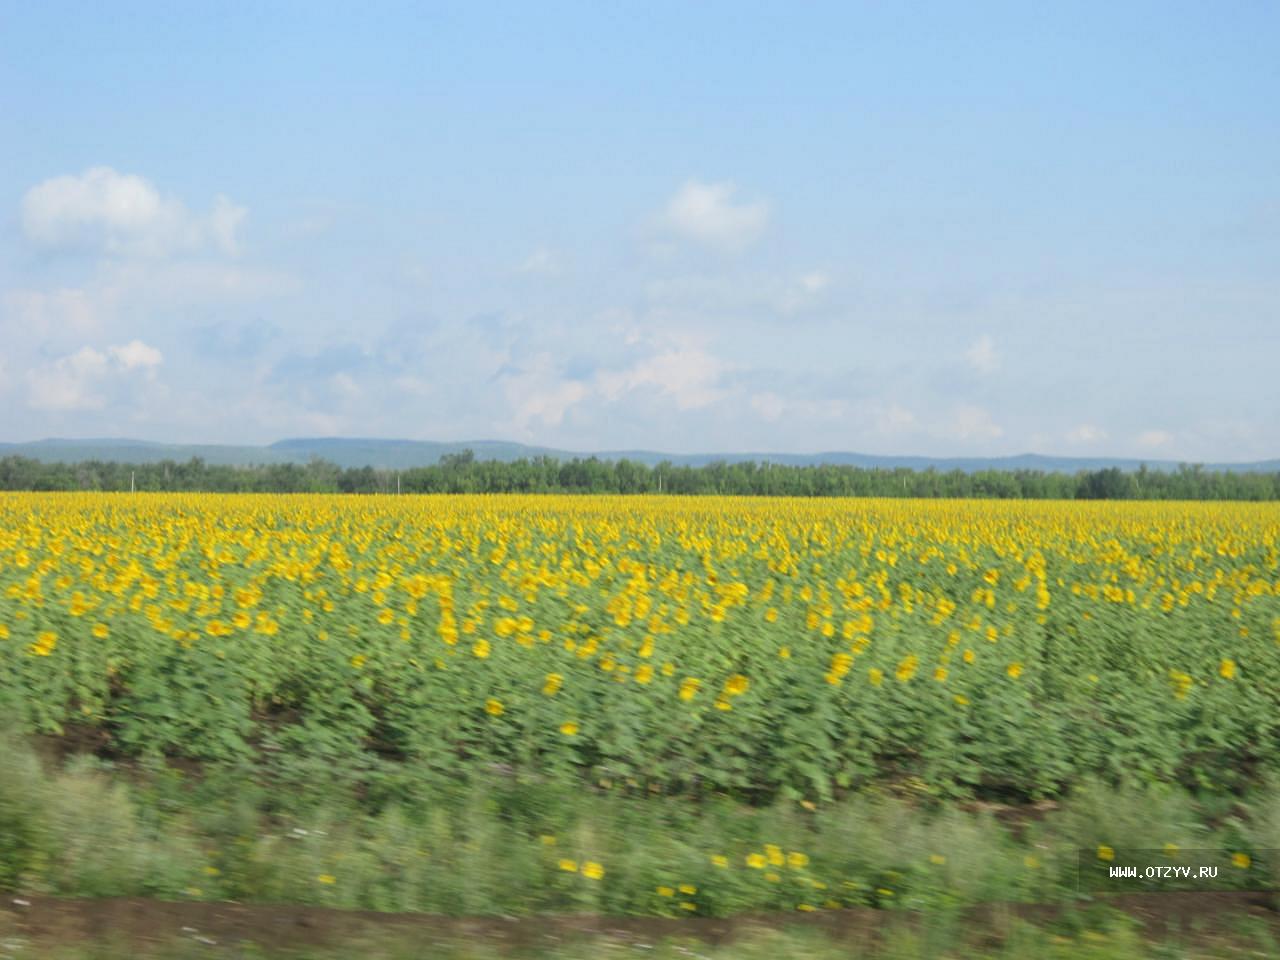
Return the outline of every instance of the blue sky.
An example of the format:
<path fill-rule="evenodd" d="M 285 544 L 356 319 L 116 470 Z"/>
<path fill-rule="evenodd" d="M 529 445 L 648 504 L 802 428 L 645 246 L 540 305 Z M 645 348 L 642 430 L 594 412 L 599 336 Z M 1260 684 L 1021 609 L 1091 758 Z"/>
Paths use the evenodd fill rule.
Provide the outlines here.
<path fill-rule="evenodd" d="M 981 455 L 1026 452 L 1239 461 L 1280 455 L 1280 7 L 1270 3 L 872 4 L 631 3 L 457 4 L 23 4 L 0 1 L 0 440 L 118 435 L 173 442 L 256 442 L 315 435 L 517 440 L 569 448 Z"/>

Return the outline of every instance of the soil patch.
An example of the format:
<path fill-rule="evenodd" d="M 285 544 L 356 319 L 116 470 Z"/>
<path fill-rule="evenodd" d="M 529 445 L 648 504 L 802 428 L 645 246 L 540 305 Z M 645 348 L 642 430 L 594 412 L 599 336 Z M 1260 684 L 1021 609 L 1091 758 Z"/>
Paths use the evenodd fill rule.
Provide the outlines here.
<path fill-rule="evenodd" d="M 728 918 L 681 918 L 570 916 L 503 918 L 467 918 L 341 910 L 304 906 L 160 901 L 142 898 L 67 899 L 53 897 L 7 895 L 0 904 L 0 934 L 48 947 L 92 943 L 166 946 L 182 939 L 231 949 L 249 943 L 268 950 L 341 945 L 366 938 L 405 938 L 423 946 L 486 944 L 498 949 L 544 947 L 585 939 L 605 939 L 624 946 L 650 946 L 664 940 L 690 938 L 712 945 L 726 944 L 751 931 L 797 927 L 820 930 L 841 942 L 869 942 L 894 924 L 922 925 L 925 915 L 857 908 L 801 914 L 786 912 L 744 914 Z M 1280 936 L 1280 906 L 1275 893 L 1235 892 L 1128 894 L 1094 900 L 1132 916 L 1152 940 L 1176 936 L 1199 939 L 1234 930 L 1243 919 L 1253 918 Z M 981 935 L 998 939 L 1014 918 L 1038 924 L 1053 924 L 1067 909 L 1057 905 L 985 904 L 961 912 L 960 923 Z"/>

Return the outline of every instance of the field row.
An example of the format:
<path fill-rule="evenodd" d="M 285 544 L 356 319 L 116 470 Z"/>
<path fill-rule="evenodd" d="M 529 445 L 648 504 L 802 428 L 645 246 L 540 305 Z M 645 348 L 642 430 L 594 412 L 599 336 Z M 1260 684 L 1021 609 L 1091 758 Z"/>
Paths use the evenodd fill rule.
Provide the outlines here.
<path fill-rule="evenodd" d="M 725 790 L 746 797 L 828 798 L 837 789 L 890 780 L 931 796 L 992 795 L 1013 799 L 1055 795 L 1085 776 L 1233 787 L 1276 767 L 1280 714 L 1280 506 L 1250 505 L 915 501 L 533 497 L 392 497 L 17 494 L 0 497 L 0 705 L 30 730 L 87 729 L 124 755 L 154 750 L 201 759 L 273 755 L 349 758 L 373 751 L 449 779 L 474 768 L 517 769 L 655 792 Z"/>

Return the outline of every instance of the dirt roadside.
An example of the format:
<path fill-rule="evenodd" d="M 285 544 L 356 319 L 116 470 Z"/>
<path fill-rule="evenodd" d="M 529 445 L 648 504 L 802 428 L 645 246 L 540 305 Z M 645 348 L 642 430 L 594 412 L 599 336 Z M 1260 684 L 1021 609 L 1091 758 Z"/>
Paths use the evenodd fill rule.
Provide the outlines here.
<path fill-rule="evenodd" d="M 920 924 L 924 918 L 915 914 L 854 908 L 810 913 L 755 913 L 726 918 L 686 918 L 567 916 L 506 918 L 466 918 L 338 910 L 306 906 L 162 901 L 138 898 L 71 899 L 7 895 L 0 902 L 0 937 L 16 938 L 37 948 L 108 942 L 144 946 L 191 940 L 213 947 L 235 947 L 249 943 L 268 950 L 331 946 L 373 937 L 405 937 L 423 945 L 486 944 L 499 950 L 548 946 L 583 939 L 607 939 L 623 945 L 651 945 L 667 939 L 694 938 L 711 945 L 726 944 L 754 930 L 799 927 L 822 930 L 836 940 L 856 942 L 874 938 L 890 924 Z M 1149 937 L 1210 937 L 1247 919 L 1259 923 L 1280 938 L 1280 904 L 1275 893 L 1217 892 L 1128 894 L 1097 901 L 1133 917 Z M 1015 918 L 1044 925 L 1060 918 L 1065 908 L 1051 905 L 987 904 L 964 911 L 960 922 L 976 931 L 1000 932 Z"/>

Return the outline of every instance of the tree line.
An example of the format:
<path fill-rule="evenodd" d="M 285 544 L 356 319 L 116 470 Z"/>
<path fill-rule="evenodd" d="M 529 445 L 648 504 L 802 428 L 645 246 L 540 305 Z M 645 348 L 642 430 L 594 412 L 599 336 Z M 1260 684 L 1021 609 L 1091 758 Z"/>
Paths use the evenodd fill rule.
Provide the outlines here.
<path fill-rule="evenodd" d="M 1280 500 L 1280 474 L 1213 472 L 1196 465 L 1184 465 L 1173 471 L 1103 469 L 1070 474 L 1025 470 L 952 471 L 864 468 L 850 466 L 715 462 L 698 468 L 663 462 L 653 466 L 625 459 L 606 461 L 594 457 L 564 461 L 543 457 L 511 461 L 477 460 L 469 450 L 444 457 L 435 465 L 398 470 L 341 467 L 329 461 L 238 466 L 208 464 L 200 458 L 141 464 L 126 464 L 93 460 L 76 463 L 48 463 L 17 456 L 0 457 L 0 491 L 146 491 L 375 493 L 664 493 L 678 495 L 724 495 L 1083 499 Z"/>

